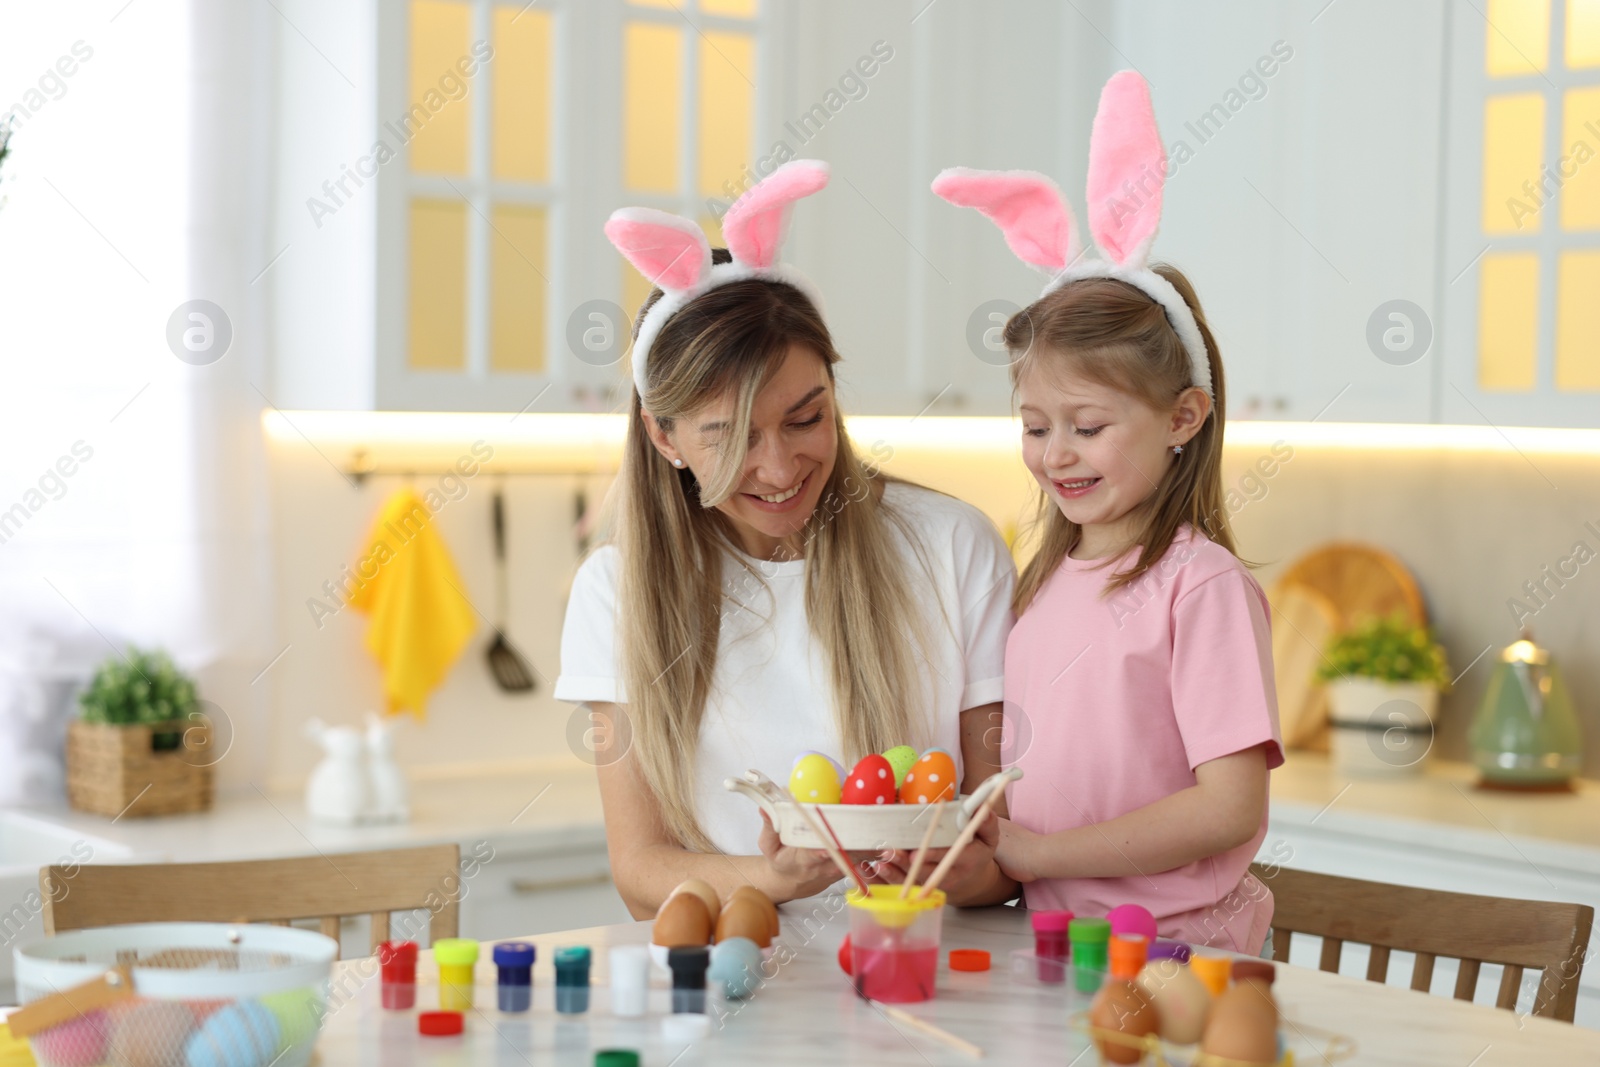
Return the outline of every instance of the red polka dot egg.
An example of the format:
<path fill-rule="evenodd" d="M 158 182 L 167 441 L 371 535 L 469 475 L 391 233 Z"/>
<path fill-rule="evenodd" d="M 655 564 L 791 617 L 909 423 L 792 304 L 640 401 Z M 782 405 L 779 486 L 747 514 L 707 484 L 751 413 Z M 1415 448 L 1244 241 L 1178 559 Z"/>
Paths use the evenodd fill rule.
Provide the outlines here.
<path fill-rule="evenodd" d="M 957 797 L 956 767 L 952 756 L 943 748 L 931 748 L 922 754 L 907 773 L 899 793 L 901 802 L 909 804 L 925 804 L 945 800 L 953 800 Z"/>
<path fill-rule="evenodd" d="M 842 802 L 848 804 L 878 805 L 894 803 L 896 799 L 896 787 L 893 767 L 883 755 L 869 754 L 860 761 L 844 780 L 842 788 Z"/>

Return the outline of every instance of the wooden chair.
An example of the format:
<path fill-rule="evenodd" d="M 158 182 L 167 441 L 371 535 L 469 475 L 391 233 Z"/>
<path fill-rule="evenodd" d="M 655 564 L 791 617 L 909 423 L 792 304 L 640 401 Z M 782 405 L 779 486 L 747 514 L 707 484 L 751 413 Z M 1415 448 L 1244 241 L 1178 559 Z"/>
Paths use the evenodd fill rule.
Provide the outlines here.
<path fill-rule="evenodd" d="M 457 936 L 461 887 L 459 846 L 449 845 L 274 860 L 185 864 L 51 866 L 39 870 L 45 933 L 134 922 L 198 921 L 231 923 L 266 922 L 286 926 L 296 919 L 320 919 L 322 933 L 339 941 L 341 917 L 370 914 L 372 948 L 390 938 L 390 912 L 428 909 L 430 941 Z"/>
<path fill-rule="evenodd" d="M 1525 968 L 1544 971 L 1532 1009 L 1535 1015 L 1573 1022 L 1579 981 L 1594 918 L 1594 909 L 1586 905 L 1512 899 L 1440 891 L 1346 878 L 1255 864 L 1251 872 L 1272 890 L 1275 900 L 1273 956 L 1280 963 L 1288 960 L 1292 932 L 1321 937 L 1320 970 L 1337 972 L 1345 941 L 1371 946 L 1366 978 L 1376 982 L 1385 982 L 1392 949 L 1416 953 L 1410 989 L 1428 992 L 1437 956 L 1460 960 L 1454 998 L 1472 1001 L 1482 962 L 1504 966 L 1495 1006 L 1513 1011 Z"/>

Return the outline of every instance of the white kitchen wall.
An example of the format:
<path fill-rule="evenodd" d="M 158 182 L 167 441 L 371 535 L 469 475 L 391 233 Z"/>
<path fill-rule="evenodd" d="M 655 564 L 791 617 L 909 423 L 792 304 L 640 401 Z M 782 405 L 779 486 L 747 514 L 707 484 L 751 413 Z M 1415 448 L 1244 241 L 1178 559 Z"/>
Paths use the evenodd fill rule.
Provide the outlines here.
<path fill-rule="evenodd" d="M 1599 548 L 1585 521 L 1600 529 L 1600 469 L 1591 455 L 1547 454 L 1531 446 L 1470 451 L 1358 450 L 1314 443 L 1312 429 L 1286 424 L 1284 439 L 1294 453 L 1258 490 L 1246 486 L 1234 522 L 1242 556 L 1261 564 L 1256 576 L 1268 588 L 1287 563 L 1315 545 L 1334 540 L 1363 540 L 1396 554 L 1416 575 L 1454 670 L 1466 672 L 1444 702 L 1437 754 L 1466 759 L 1466 733 L 1495 653 L 1466 668 L 1488 645 L 1497 650 L 1517 636 L 1507 601 L 1582 538 Z M 355 490 L 331 464 L 348 458 L 287 433 L 270 442 L 279 641 L 287 650 L 262 681 L 272 685 L 274 711 L 269 761 L 275 785 L 303 780 L 314 760 L 300 733 L 308 717 L 351 722 L 380 700 L 378 671 L 361 643 L 366 619 L 346 609 L 316 626 L 305 603 L 352 561 L 383 496 L 400 482 L 380 477 Z M 491 633 L 484 627 L 435 696 L 425 724 L 407 724 L 399 731 L 399 758 L 417 774 L 545 761 L 576 762 L 565 735 L 572 709 L 551 700 L 565 593 L 578 554 L 572 532 L 574 488 L 583 483 L 596 501 L 606 478 L 556 475 L 507 478 L 512 598 L 510 635 L 542 674 L 539 693 L 531 697 L 505 697 L 494 688 L 482 658 Z M 1531 623 L 1563 667 L 1588 737 L 1586 775 L 1600 776 L 1600 569 L 1590 564 L 1548 601 Z M 1031 508 L 1032 483 L 1008 446 L 952 450 L 891 441 L 895 453 L 885 468 L 974 502 L 1004 529 Z M 494 475 L 471 479 L 464 496 L 442 508 L 437 521 L 475 604 L 486 614 L 493 610 L 489 509 Z M 1226 483 L 1236 488 L 1269 445 L 1239 443 L 1226 449 Z M 1241 427 L 1238 437 L 1260 442 L 1261 429 Z M 422 475 L 418 486 L 436 484 L 438 478 Z"/>

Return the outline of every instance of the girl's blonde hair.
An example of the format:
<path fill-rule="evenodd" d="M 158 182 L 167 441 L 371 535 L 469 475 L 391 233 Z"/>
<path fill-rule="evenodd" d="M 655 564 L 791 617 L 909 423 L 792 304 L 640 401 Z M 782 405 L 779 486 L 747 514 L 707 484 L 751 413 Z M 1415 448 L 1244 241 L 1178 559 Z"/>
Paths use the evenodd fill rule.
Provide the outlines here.
<path fill-rule="evenodd" d="M 1194 385 L 1188 355 L 1161 306 L 1135 286 L 1111 278 L 1095 277 L 1073 281 L 1050 292 L 1008 320 L 1003 338 L 1014 358 L 1010 368 L 1014 388 L 1024 374 L 1068 371 L 1131 396 L 1159 411 L 1169 410 L 1181 392 Z M 1143 516 L 1134 542 L 1142 548 L 1136 564 L 1109 577 L 1103 597 L 1134 583 L 1161 560 L 1184 523 L 1237 555 L 1223 500 L 1221 462 L 1225 413 L 1225 381 L 1218 349 L 1190 281 L 1175 267 L 1159 263 L 1150 268 L 1173 285 L 1193 312 L 1205 345 L 1213 386 L 1212 411 L 1141 507 Z M 1013 599 L 1014 610 L 1020 615 L 1082 537 L 1082 526 L 1069 521 L 1041 490 L 1034 522 L 1039 548 L 1022 571 Z"/>
<path fill-rule="evenodd" d="M 731 555 L 749 577 L 740 584 L 755 594 L 768 588 L 756 565 L 739 550 L 733 526 L 715 506 L 736 492 L 743 477 L 753 402 L 796 344 L 816 353 L 832 382 L 838 355 L 818 310 L 796 287 L 754 279 L 722 285 L 693 300 L 667 322 L 651 347 L 647 404 L 634 391 L 619 482 L 615 536 L 621 564 L 617 610 L 632 744 L 627 757 L 635 758 L 669 831 L 689 850 L 717 851 L 698 823 L 693 790 L 701 725 L 716 663 L 723 611 L 751 611 L 749 595 L 731 595 L 724 587 L 724 560 Z M 833 710 L 847 765 L 867 754 L 905 743 L 921 746 L 924 705 L 927 645 L 905 558 L 893 541 L 894 522 L 922 557 L 920 543 L 902 517 L 871 490 L 873 477 L 891 480 L 855 453 L 835 401 L 833 423 L 838 442 L 836 463 L 805 531 L 807 617 L 829 665 Z M 729 394 L 736 402 L 716 469 L 701 483 L 690 470 L 674 468 L 651 443 L 641 414 L 647 408 L 664 432 L 708 403 Z M 709 768 L 718 778 L 746 771 L 746 767 Z M 634 330 L 657 298 L 658 288 L 640 309 Z M 728 262 L 726 250 L 714 249 L 715 262 Z"/>

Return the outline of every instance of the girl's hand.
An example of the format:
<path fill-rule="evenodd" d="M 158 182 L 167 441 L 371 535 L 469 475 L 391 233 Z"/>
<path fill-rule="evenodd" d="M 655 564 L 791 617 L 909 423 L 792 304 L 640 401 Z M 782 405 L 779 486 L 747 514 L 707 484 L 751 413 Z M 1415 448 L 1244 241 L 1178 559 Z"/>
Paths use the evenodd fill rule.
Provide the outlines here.
<path fill-rule="evenodd" d="M 763 824 L 757 844 L 771 868 L 773 886 L 764 888 L 776 903 L 815 895 L 824 891 L 842 876 L 826 851 L 799 848 L 783 845 L 767 813 L 763 810 L 760 814 Z"/>
<path fill-rule="evenodd" d="M 1000 819 L 999 824 L 998 843 L 994 850 L 994 857 L 1005 874 L 1018 882 L 1029 883 L 1037 878 L 1032 862 L 1032 854 L 1042 836 L 1008 819 Z"/>

